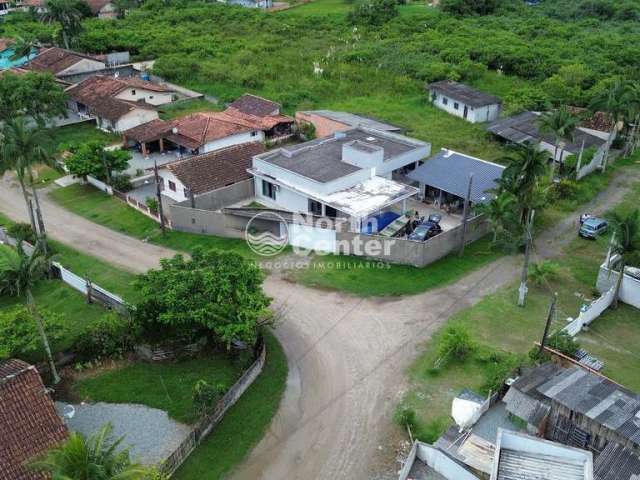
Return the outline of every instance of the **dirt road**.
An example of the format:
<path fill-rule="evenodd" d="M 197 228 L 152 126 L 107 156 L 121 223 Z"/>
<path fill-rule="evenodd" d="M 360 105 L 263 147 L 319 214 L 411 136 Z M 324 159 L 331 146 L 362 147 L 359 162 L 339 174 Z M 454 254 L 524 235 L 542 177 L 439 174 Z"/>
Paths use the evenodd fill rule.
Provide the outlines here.
<path fill-rule="evenodd" d="M 283 402 L 267 434 L 234 476 L 238 479 L 303 480 L 363 479 L 382 478 L 374 465 L 380 448 L 391 428 L 391 416 L 405 386 L 405 370 L 419 352 L 419 346 L 454 313 L 470 306 L 485 296 L 518 278 L 521 261 L 515 257 L 505 257 L 467 276 L 453 285 L 414 296 L 389 299 L 363 299 L 340 293 L 315 290 L 292 284 L 274 275 L 267 279 L 265 287 L 282 319 L 275 331 L 287 354 L 290 372 Z M 51 236 L 86 252 L 134 271 L 142 271 L 157 264 L 158 257 L 171 255 L 170 251 L 132 239 L 103 228 L 63 210 L 45 198 L 43 205 Z M 541 257 L 553 256 L 574 236 L 577 219 L 574 215 L 541 236 L 536 243 L 536 253 Z M 606 191 L 584 210 L 599 213 L 622 200 L 632 180 L 638 181 L 639 176 L 621 172 Z M 27 218 L 18 192 L 0 185 L 0 210 L 15 218 Z M 393 475 L 393 464 L 386 472 Z"/>

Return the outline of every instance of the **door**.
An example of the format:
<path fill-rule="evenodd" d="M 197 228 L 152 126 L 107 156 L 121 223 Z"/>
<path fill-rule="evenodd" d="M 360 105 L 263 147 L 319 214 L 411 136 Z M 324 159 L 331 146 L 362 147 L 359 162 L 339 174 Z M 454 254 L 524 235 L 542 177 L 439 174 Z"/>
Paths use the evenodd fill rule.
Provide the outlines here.
<path fill-rule="evenodd" d="M 466 104 L 464 107 L 463 118 L 466 119 L 467 119 L 468 115 L 468 107 Z"/>

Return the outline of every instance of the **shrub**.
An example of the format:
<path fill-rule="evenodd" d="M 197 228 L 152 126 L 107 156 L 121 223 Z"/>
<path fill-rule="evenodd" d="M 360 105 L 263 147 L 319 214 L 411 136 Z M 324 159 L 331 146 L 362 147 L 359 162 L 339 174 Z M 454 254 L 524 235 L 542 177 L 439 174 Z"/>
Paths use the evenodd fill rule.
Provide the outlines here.
<path fill-rule="evenodd" d="M 357 3 L 355 7 L 349 16 L 350 21 L 355 24 L 362 24 L 374 26 L 379 26 L 386 23 L 398 15 L 397 0 L 364 0 Z"/>
<path fill-rule="evenodd" d="M 416 412 L 412 409 L 408 407 L 401 407 L 399 406 L 396 410 L 394 414 L 394 421 L 399 425 L 405 428 L 409 427 L 414 433 L 416 429 Z"/>
<path fill-rule="evenodd" d="M 559 199 L 566 199 L 570 200 L 574 199 L 576 195 L 578 190 L 578 186 L 576 182 L 572 180 L 566 179 L 562 179 L 553 185 L 553 197 Z"/>
<path fill-rule="evenodd" d="M 12 309 L 0 311 L 0 359 L 15 357 L 30 361 L 38 361 L 44 358 L 45 354 L 43 345 L 34 319 L 26 307 L 20 306 Z M 39 313 L 44 321 L 44 328 L 50 343 L 53 346 L 63 338 L 66 332 L 62 316 L 40 308 Z"/>
<path fill-rule="evenodd" d="M 82 359 L 87 360 L 110 358 L 121 358 L 123 355 L 132 350 L 137 337 L 137 328 L 133 325 L 129 319 L 121 316 L 114 312 L 110 312 L 88 326 L 80 339 L 76 344 L 75 348 Z"/>
<path fill-rule="evenodd" d="M 570 357 L 574 357 L 576 353 L 580 347 L 579 343 L 575 341 L 573 337 L 569 335 L 566 331 L 562 330 L 555 333 L 549 337 L 546 343 L 548 347 L 558 351 Z"/>
<path fill-rule="evenodd" d="M 462 16 L 467 15 L 488 15 L 494 13 L 498 6 L 498 0 L 442 0 L 440 4 L 441 9 L 446 12 L 454 15 L 458 15 Z"/>
<path fill-rule="evenodd" d="M 26 223 L 19 222 L 10 225 L 7 229 L 7 233 L 18 241 L 25 241 L 35 246 L 36 241 L 36 237 L 32 229 L 30 224 Z"/>
<path fill-rule="evenodd" d="M 145 203 L 151 212 L 155 213 L 157 212 L 159 207 L 157 199 L 152 197 L 148 197 L 145 199 Z"/>
<path fill-rule="evenodd" d="M 310 122 L 304 122 L 304 121 L 299 124 L 299 134 L 303 139 L 307 141 L 314 140 L 316 137 L 316 128 L 314 124 Z"/>
<path fill-rule="evenodd" d="M 200 415 L 204 415 L 212 408 L 213 408 L 224 395 L 228 389 L 224 384 L 220 384 L 212 385 L 204 380 L 199 380 L 193 387 L 192 399 Z"/>
<path fill-rule="evenodd" d="M 558 274 L 559 267 L 557 263 L 548 260 L 536 263 L 533 263 L 530 267 L 529 274 L 529 278 L 537 285 L 542 285 L 550 280 L 557 278 Z"/>
<path fill-rule="evenodd" d="M 465 360 L 469 354 L 473 351 L 475 347 L 468 330 L 464 325 L 449 325 L 444 331 L 438 342 L 438 362 L 445 362 L 452 358 L 461 361 Z"/>
<path fill-rule="evenodd" d="M 120 174 L 112 177 L 111 182 L 112 187 L 116 190 L 122 192 L 126 192 L 132 189 L 132 186 L 130 181 L 131 177 L 127 174 Z"/>

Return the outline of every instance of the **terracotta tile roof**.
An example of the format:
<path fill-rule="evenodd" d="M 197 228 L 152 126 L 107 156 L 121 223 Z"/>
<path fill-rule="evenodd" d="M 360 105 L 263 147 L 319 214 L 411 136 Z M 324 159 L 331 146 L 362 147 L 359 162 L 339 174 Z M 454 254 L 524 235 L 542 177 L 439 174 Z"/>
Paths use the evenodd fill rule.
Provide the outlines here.
<path fill-rule="evenodd" d="M 4 37 L 0 38 L 0 52 L 1 52 L 8 49 L 9 47 L 15 43 L 15 40 L 11 38 L 7 38 Z M 0 3 L 2 3 L 1 0 Z"/>
<path fill-rule="evenodd" d="M 295 119 L 284 115 L 276 114 L 278 115 L 258 116 L 249 114 L 236 109 L 236 108 L 229 106 L 223 113 L 237 121 L 253 126 L 255 129 L 264 130 L 269 130 L 279 124 L 286 123 L 293 123 Z"/>
<path fill-rule="evenodd" d="M 155 110 L 154 107 L 143 102 L 131 102 L 114 98 L 113 97 L 128 87 L 125 83 L 113 78 L 104 76 L 94 75 L 67 89 L 67 92 L 74 101 L 84 104 L 94 113 L 103 118 L 111 120 L 116 120 L 120 118 L 124 115 L 137 108 L 149 110 Z"/>
<path fill-rule="evenodd" d="M 86 55 L 66 50 L 56 47 L 52 47 L 42 51 L 34 58 L 29 62 L 25 68 L 38 71 L 46 71 L 56 75 L 64 70 L 85 59 L 100 61 L 90 55 Z"/>
<path fill-rule="evenodd" d="M 145 143 L 160 139 L 170 133 L 172 126 L 172 122 L 169 122 L 158 119 L 156 119 L 123 132 L 123 136 L 140 143 Z"/>
<path fill-rule="evenodd" d="M 228 106 L 247 114 L 261 117 L 281 114 L 280 113 L 280 104 L 274 102 L 261 97 L 250 94 L 244 94 Z"/>
<path fill-rule="evenodd" d="M 44 6 L 44 0 L 23 0 L 18 3 L 22 6 L 38 8 Z"/>
<path fill-rule="evenodd" d="M 251 167 L 253 156 L 263 153 L 265 149 L 264 144 L 257 142 L 252 142 L 233 146 L 189 158 L 166 166 L 181 182 L 195 194 L 205 193 L 251 178 L 251 176 L 246 170 Z"/>
<path fill-rule="evenodd" d="M 567 108 L 571 113 L 581 119 L 580 126 L 587 128 L 600 131 L 609 132 L 613 129 L 614 123 L 610 116 L 604 112 L 599 112 L 591 113 L 588 109 L 580 107 L 571 106 Z"/>
<path fill-rule="evenodd" d="M 172 129 L 175 129 L 177 133 L 171 133 L 166 137 L 170 140 L 185 147 L 195 149 L 211 141 L 237 134 L 260 129 L 257 125 L 251 123 L 240 119 L 229 116 L 222 112 L 200 112 L 172 121 Z"/>
<path fill-rule="evenodd" d="M 49 396 L 36 369 L 21 360 L 11 359 L 0 363 L 0 480 L 39 480 L 47 478 L 42 474 L 31 471 L 23 465 L 33 457 L 42 454 L 52 446 L 64 440 L 68 436 L 66 427 L 55 411 L 53 402 Z"/>

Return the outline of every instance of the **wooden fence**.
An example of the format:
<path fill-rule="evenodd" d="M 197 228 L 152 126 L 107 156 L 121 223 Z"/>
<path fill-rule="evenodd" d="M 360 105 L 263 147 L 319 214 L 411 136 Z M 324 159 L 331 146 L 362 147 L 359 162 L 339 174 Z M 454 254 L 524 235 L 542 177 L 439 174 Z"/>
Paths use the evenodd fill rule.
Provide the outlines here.
<path fill-rule="evenodd" d="M 212 410 L 205 415 L 193 428 L 189 435 L 180 445 L 162 464 L 162 472 L 168 475 L 172 475 L 178 468 L 182 464 L 201 442 L 215 427 L 222 419 L 227 411 L 235 404 L 242 395 L 252 384 L 262 371 L 266 360 L 266 345 L 261 338 L 258 350 L 259 352 L 253 364 L 247 369 L 236 383 L 229 389 Z"/>

